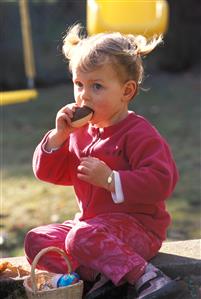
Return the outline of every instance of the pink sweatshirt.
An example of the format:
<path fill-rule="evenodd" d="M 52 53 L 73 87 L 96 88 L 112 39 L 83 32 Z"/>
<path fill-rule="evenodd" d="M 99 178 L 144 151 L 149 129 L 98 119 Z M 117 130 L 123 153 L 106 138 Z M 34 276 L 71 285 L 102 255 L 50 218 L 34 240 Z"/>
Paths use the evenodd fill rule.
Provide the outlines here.
<path fill-rule="evenodd" d="M 48 133 L 43 139 L 41 143 L 36 148 L 33 159 L 33 167 L 36 177 L 44 181 L 60 185 L 73 185 L 74 187 L 80 211 L 75 217 L 80 220 L 84 220 L 100 214 L 108 213 L 124 213 L 135 217 L 148 230 L 153 232 L 163 240 L 166 238 L 166 230 L 170 223 L 170 217 L 165 207 L 165 201 L 171 194 L 175 186 L 178 179 L 178 174 L 175 163 L 168 145 L 155 128 L 144 118 L 135 114 L 134 112 L 130 112 L 128 116 L 120 122 L 110 127 L 107 127 L 102 131 L 90 125 L 84 126 L 71 135 L 62 147 L 52 153 L 48 153 L 44 151 L 42 146 L 48 138 Z M 104 189 L 82 181 L 77 178 L 77 168 L 80 163 L 80 157 L 92 156 L 104 161 L 111 169 L 118 171 L 120 177 L 122 189 L 124 197 L 124 201 L 117 204 L 112 199 L 111 193 Z"/>

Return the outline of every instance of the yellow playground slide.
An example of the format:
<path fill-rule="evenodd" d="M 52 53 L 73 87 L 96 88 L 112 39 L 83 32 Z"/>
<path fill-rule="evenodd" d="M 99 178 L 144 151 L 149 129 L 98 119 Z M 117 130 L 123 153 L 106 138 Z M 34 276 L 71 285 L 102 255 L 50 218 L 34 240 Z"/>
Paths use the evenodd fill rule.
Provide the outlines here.
<path fill-rule="evenodd" d="M 167 30 L 169 13 L 168 4 L 166 0 L 108 0 L 110 1 L 102 0 L 87 0 L 87 30 L 90 35 L 101 32 L 110 31 L 119 31 L 126 34 L 128 33 L 144 35 L 148 37 L 155 35 L 163 34 Z"/>

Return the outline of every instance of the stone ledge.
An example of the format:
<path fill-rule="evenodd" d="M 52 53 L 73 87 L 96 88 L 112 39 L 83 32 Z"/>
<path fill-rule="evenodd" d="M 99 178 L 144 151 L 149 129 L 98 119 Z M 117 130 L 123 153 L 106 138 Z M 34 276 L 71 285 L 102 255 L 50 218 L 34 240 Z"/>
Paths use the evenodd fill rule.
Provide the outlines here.
<path fill-rule="evenodd" d="M 162 247 L 159 253 L 151 262 L 163 271 L 168 275 L 173 278 L 180 277 L 184 280 L 186 288 L 186 293 L 183 297 L 183 299 L 201 299 L 201 240 L 189 240 L 187 241 L 169 242 L 165 242 Z M 0 278 L 0 299 L 27 299 L 22 286 L 23 280 L 15 281 L 11 279 L 7 280 Z M 14 257 L 10 258 L 5 258 L 15 265 L 22 265 L 26 269 L 30 270 L 30 266 L 24 257 Z M 126 299 L 126 297 L 122 298 L 115 298 L 116 299 Z M 6 259 L 0 259 L 1 261 Z"/>
<path fill-rule="evenodd" d="M 177 276 L 183 277 L 189 275 L 201 275 L 201 240 L 187 240 L 189 241 L 166 242 L 163 245 L 159 253 L 151 262 L 173 278 Z"/>

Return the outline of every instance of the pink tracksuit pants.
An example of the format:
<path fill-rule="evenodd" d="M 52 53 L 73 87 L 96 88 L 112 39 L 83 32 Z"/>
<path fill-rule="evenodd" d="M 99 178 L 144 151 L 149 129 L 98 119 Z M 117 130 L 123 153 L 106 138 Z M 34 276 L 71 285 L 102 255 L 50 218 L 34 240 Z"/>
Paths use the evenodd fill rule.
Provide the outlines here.
<path fill-rule="evenodd" d="M 134 284 L 140 276 L 144 273 L 147 263 L 152 257 L 156 255 L 161 246 L 162 242 L 159 238 L 147 230 L 134 218 L 128 215 L 117 213 L 110 213 L 100 215 L 84 221 L 67 221 L 62 224 L 51 224 L 35 228 L 28 232 L 25 239 L 25 252 L 28 260 L 31 264 L 35 256 L 41 249 L 51 246 L 55 246 L 64 250 L 67 254 L 71 262 L 73 270 L 78 272 L 83 280 L 92 280 L 96 274 L 101 273 L 113 281 L 115 285 L 119 284 L 126 281 L 130 283 Z M 54 252 L 49 252 L 39 260 L 37 268 L 57 273 L 66 273 L 66 264 L 63 257 Z"/>

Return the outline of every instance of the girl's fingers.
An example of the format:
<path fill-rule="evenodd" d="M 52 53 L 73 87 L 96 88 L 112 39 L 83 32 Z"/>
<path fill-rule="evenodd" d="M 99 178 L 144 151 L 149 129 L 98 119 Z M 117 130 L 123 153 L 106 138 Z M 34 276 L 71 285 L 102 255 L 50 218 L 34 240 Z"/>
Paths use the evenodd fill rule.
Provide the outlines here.
<path fill-rule="evenodd" d="M 69 116 L 65 113 L 60 113 L 58 116 L 57 120 L 59 121 L 60 120 L 65 120 L 70 127 L 71 125 L 71 120 Z"/>
<path fill-rule="evenodd" d="M 69 104 L 60 109 L 61 110 L 58 112 L 62 113 L 66 113 L 71 119 L 73 116 L 73 111 L 74 113 L 76 106 L 77 108 L 77 104 L 76 103 L 72 103 L 70 104 Z"/>
<path fill-rule="evenodd" d="M 65 107 L 60 110 L 60 112 L 66 114 L 71 118 L 72 118 L 73 114 L 73 110 L 65 106 Z"/>
<path fill-rule="evenodd" d="M 88 167 L 82 166 L 84 165 L 79 165 L 77 169 L 77 170 L 83 174 L 88 175 L 89 174 L 89 170 Z"/>
<path fill-rule="evenodd" d="M 77 176 L 80 180 L 87 182 L 89 182 L 89 180 L 88 176 L 84 175 L 86 174 L 78 173 Z"/>
<path fill-rule="evenodd" d="M 91 165 L 90 161 L 81 161 L 80 165 L 86 167 L 86 168 L 90 168 L 92 164 Z"/>
<path fill-rule="evenodd" d="M 67 114 L 71 119 L 72 117 L 74 112 L 76 107 L 77 107 L 77 104 L 75 103 L 72 103 L 68 104 L 61 108 L 58 112 L 58 114 L 63 113 Z"/>
<path fill-rule="evenodd" d="M 82 163 L 83 162 L 90 162 L 88 163 L 99 162 L 97 161 L 101 162 L 100 161 L 98 158 L 89 156 L 88 157 L 84 157 L 80 159 Z"/>

